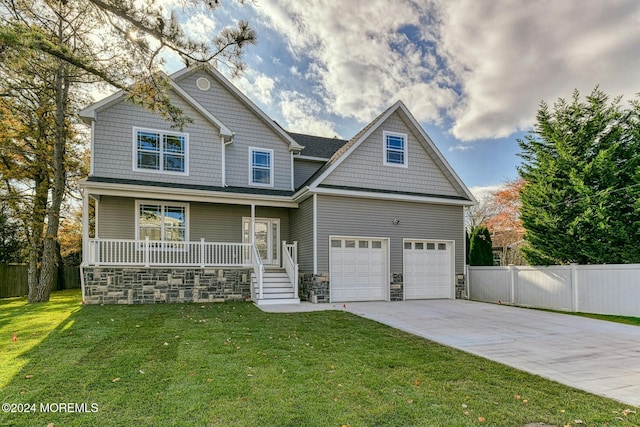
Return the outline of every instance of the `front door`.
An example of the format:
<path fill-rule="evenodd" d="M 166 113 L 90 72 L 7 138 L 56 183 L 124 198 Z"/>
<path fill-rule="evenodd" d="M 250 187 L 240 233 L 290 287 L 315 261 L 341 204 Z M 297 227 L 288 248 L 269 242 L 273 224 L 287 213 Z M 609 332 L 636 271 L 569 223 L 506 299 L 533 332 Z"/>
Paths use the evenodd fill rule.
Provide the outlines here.
<path fill-rule="evenodd" d="M 255 242 L 258 252 L 265 266 L 280 266 L 280 219 L 274 218 L 255 218 L 254 236 Z M 250 233 L 251 227 L 251 218 L 243 217 L 243 243 L 251 243 Z"/>

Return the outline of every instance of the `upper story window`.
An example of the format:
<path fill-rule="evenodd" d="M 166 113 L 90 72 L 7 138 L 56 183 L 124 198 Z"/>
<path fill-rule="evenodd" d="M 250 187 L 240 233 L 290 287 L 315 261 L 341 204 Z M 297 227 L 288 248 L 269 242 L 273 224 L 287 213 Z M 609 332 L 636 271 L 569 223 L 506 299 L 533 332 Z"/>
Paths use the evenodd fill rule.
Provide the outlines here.
<path fill-rule="evenodd" d="M 254 185 L 269 186 L 273 186 L 273 150 L 255 148 L 251 147 L 249 150 L 249 184 Z"/>
<path fill-rule="evenodd" d="M 383 158 L 384 165 L 398 166 L 407 167 L 408 163 L 407 154 L 407 135 L 405 134 L 390 132 L 383 132 L 384 146 L 384 160 Z"/>
<path fill-rule="evenodd" d="M 134 128 L 134 170 L 183 174 L 188 174 L 187 165 L 188 135 L 181 133 Z"/>

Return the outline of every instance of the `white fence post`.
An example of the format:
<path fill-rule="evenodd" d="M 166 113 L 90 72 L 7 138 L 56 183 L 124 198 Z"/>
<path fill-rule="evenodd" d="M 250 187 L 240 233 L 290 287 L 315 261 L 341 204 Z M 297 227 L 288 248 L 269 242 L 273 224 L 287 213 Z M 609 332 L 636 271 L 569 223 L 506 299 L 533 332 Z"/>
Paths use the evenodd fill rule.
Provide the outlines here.
<path fill-rule="evenodd" d="M 510 303 L 514 305 L 516 304 L 515 291 L 517 280 L 517 274 L 518 272 L 516 268 L 513 264 L 511 264 L 507 267 L 509 268 L 510 280 Z"/>
<path fill-rule="evenodd" d="M 578 286 L 579 286 L 578 277 L 578 265 L 575 263 L 571 263 L 571 285 L 572 307 L 572 312 L 579 312 L 579 294 L 578 296 L 579 291 Z"/>
<path fill-rule="evenodd" d="M 465 275 L 466 299 L 469 300 L 471 299 L 471 281 L 470 266 L 466 264 L 465 265 Z"/>

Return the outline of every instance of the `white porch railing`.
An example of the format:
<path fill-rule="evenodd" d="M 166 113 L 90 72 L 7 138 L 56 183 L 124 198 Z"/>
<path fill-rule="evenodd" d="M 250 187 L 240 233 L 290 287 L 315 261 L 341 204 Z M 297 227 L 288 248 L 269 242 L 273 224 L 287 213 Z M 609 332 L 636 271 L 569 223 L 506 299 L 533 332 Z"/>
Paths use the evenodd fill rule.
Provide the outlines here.
<path fill-rule="evenodd" d="M 282 243 L 282 263 L 291 283 L 293 284 L 295 298 L 299 297 L 298 296 L 298 275 L 297 252 L 297 241 L 294 241 L 293 244 L 287 244 L 285 240 Z"/>
<path fill-rule="evenodd" d="M 220 267 L 254 267 L 255 250 L 253 245 L 249 243 L 224 243 L 199 241 L 181 242 L 159 241 L 152 241 L 148 239 L 142 240 L 114 239 L 89 239 L 87 265 L 102 266 L 120 265 L 133 266 L 198 266 L 203 268 L 211 266 Z"/>
<path fill-rule="evenodd" d="M 251 284 L 251 294 L 253 302 L 263 299 L 263 284 L 264 266 L 261 257 L 260 257 L 256 246 L 249 244 L 252 248 L 252 257 L 253 261 L 252 264 L 254 272 L 258 287 L 258 294 L 256 299 L 255 290 L 252 282 Z"/>

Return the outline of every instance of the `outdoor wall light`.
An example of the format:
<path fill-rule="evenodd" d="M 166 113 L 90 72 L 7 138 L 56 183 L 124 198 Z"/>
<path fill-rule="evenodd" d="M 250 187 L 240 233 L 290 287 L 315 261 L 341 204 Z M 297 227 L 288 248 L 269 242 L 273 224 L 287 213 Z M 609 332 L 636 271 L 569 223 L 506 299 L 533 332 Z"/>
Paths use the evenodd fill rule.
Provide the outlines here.
<path fill-rule="evenodd" d="M 398 225 L 400 222 L 400 220 L 396 218 L 397 219 L 393 219 L 392 222 L 394 225 Z"/>

